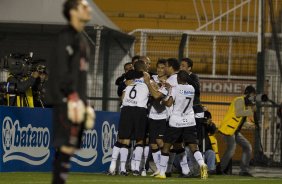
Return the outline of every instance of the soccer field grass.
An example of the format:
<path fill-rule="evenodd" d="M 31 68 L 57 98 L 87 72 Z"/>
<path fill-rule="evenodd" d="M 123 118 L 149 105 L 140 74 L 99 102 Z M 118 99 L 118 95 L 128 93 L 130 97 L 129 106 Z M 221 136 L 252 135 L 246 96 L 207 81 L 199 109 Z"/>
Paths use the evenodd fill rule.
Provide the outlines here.
<path fill-rule="evenodd" d="M 198 178 L 193 178 L 189 179 L 185 178 L 178 178 L 174 177 L 166 179 L 156 179 L 152 177 L 146 176 L 148 177 L 144 177 L 138 176 L 140 177 L 128 176 L 127 177 L 121 176 L 108 176 L 104 174 L 77 173 L 71 173 L 68 179 L 67 183 L 84 184 L 92 184 L 96 183 L 101 184 L 108 184 L 112 183 L 123 184 L 145 184 L 150 183 L 157 184 L 170 183 L 168 184 L 182 183 L 186 183 L 190 184 L 194 183 L 217 184 L 278 184 L 282 184 L 282 178 L 254 178 L 250 177 L 228 176 L 212 176 L 206 180 L 202 180 Z M 0 183 L 11 184 L 51 184 L 51 173 L 32 173 L 26 172 L 28 173 L 0 173 Z"/>

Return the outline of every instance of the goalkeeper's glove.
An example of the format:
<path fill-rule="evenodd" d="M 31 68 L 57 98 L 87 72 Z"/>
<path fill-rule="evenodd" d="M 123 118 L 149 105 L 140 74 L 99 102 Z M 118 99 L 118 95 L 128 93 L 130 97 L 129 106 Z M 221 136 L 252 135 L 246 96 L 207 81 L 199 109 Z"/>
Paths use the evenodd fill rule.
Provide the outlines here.
<path fill-rule="evenodd" d="M 95 113 L 94 108 L 90 107 L 92 106 L 87 106 L 86 109 L 86 115 L 85 128 L 88 129 L 93 129 L 95 125 L 96 114 Z"/>
<path fill-rule="evenodd" d="M 84 102 L 80 99 L 77 93 L 73 93 L 68 96 L 67 103 L 68 119 L 72 122 L 76 124 L 81 124 L 85 119 L 85 111 L 86 111 Z"/>

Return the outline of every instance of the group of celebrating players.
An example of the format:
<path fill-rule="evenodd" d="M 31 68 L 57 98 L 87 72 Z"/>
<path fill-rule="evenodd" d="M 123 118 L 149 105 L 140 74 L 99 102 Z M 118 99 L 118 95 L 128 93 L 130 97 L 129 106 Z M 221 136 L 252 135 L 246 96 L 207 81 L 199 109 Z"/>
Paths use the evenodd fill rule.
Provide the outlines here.
<path fill-rule="evenodd" d="M 126 163 L 128 159 L 129 151 L 131 140 L 135 140 L 135 144 L 134 149 L 131 155 L 131 171 L 134 176 L 142 175 L 146 175 L 146 171 L 144 166 L 140 166 L 143 154 L 144 155 L 144 164 L 148 158 L 149 148 L 148 143 L 149 143 L 153 159 L 156 166 L 156 171 L 151 175 L 157 178 L 165 179 L 170 176 L 172 164 L 176 153 L 181 167 L 181 177 L 189 177 L 192 175 L 187 162 L 187 156 L 185 151 L 185 147 L 189 148 L 200 168 L 200 177 L 204 179 L 208 178 L 208 168 L 199 149 L 199 135 L 197 135 L 199 125 L 204 119 L 204 112 L 200 102 L 200 85 L 198 76 L 191 71 L 193 66 L 193 61 L 188 58 L 183 58 L 180 63 L 176 58 L 159 59 L 156 65 L 157 75 L 149 74 L 150 60 L 148 57 L 134 57 L 131 63 L 127 63 L 124 67 L 126 72 L 118 81 L 119 89 L 119 95 L 121 95 L 122 104 L 118 132 L 118 139 L 113 148 L 112 158 L 108 173 L 110 175 L 115 175 L 117 168 L 117 160 L 119 159 L 120 166 L 119 171 L 120 175 L 127 176 Z"/>

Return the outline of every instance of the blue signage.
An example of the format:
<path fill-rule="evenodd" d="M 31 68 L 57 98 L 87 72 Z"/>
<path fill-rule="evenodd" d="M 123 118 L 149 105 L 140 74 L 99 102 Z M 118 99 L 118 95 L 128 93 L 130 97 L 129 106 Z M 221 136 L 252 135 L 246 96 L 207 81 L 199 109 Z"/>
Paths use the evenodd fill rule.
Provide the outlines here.
<path fill-rule="evenodd" d="M 4 107 L 0 107 L 0 124 L 2 128 L 0 139 L 1 144 L 0 149 L 0 172 L 19 171 L 51 171 L 54 152 L 51 144 L 52 138 L 52 109 L 30 108 Z M 109 112 L 96 112 L 96 120 L 95 129 L 84 131 L 82 140 L 81 149 L 71 158 L 72 164 L 72 171 L 85 172 L 102 172 L 108 169 L 111 158 L 112 148 L 117 139 L 117 128 L 119 117 L 119 113 Z"/>

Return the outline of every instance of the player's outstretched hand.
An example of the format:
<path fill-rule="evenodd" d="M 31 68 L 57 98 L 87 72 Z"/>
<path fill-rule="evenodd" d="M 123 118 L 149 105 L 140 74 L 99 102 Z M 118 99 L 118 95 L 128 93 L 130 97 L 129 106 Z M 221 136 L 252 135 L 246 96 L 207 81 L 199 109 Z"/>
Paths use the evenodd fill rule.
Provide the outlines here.
<path fill-rule="evenodd" d="M 150 77 L 149 73 L 145 72 L 143 72 L 144 77 L 143 75 L 144 81 L 146 84 L 150 84 Z"/>

